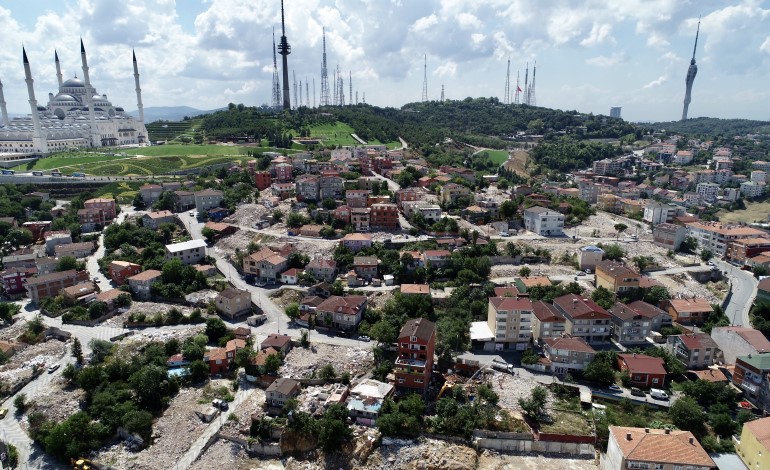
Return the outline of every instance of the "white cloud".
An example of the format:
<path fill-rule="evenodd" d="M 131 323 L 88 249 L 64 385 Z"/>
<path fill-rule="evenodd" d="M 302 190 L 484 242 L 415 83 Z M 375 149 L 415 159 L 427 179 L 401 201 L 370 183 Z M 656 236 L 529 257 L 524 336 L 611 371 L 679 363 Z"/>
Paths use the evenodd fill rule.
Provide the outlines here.
<path fill-rule="evenodd" d="M 612 42 L 614 41 L 611 34 L 612 30 L 612 26 L 609 24 L 602 24 L 594 23 L 591 30 L 586 38 L 582 40 L 580 44 L 583 46 L 595 46 L 607 42 Z"/>
<path fill-rule="evenodd" d="M 648 89 L 658 87 L 662 85 L 668 81 L 668 76 L 664 75 L 644 85 L 643 88 Z"/>
<path fill-rule="evenodd" d="M 651 47 L 656 47 L 661 48 L 666 47 L 670 45 L 669 41 L 663 38 L 663 36 L 656 32 L 652 32 L 648 37 L 646 44 Z"/>
<path fill-rule="evenodd" d="M 474 15 L 470 13 L 464 12 L 456 15 L 457 22 L 462 29 L 476 29 L 482 27 L 481 21 Z"/>
<path fill-rule="evenodd" d="M 421 32 L 426 30 L 438 24 L 438 17 L 434 14 L 430 15 L 419 19 L 412 25 L 411 30 L 415 32 Z"/>
<path fill-rule="evenodd" d="M 454 77 L 456 73 L 457 69 L 457 63 L 450 61 L 448 61 L 438 67 L 434 70 L 433 75 L 440 77 Z"/>
<path fill-rule="evenodd" d="M 592 65 L 600 67 L 613 67 L 621 63 L 625 62 L 626 59 L 624 53 L 614 53 L 609 56 L 602 55 L 590 58 L 585 60 L 586 64 Z"/>
<path fill-rule="evenodd" d="M 770 36 L 768 36 L 762 44 L 759 49 L 763 52 L 770 54 Z"/>

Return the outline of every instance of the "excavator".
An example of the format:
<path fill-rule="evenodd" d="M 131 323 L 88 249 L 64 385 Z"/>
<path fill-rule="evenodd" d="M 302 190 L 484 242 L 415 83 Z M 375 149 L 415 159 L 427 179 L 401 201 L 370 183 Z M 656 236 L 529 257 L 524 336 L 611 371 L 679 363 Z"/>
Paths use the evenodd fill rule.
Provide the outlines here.
<path fill-rule="evenodd" d="M 73 470 L 98 470 L 102 467 L 87 459 L 83 458 L 71 459 L 71 463 L 73 466 Z"/>

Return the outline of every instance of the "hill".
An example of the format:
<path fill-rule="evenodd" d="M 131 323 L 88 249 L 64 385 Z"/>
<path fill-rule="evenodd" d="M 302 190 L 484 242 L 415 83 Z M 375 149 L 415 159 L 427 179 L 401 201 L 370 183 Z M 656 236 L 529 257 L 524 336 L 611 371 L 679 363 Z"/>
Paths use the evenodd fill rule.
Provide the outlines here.
<path fill-rule="evenodd" d="M 742 119 L 723 119 L 702 117 L 682 121 L 662 122 L 638 124 L 642 127 L 653 130 L 664 130 L 670 133 L 676 133 L 707 138 L 724 137 L 730 138 L 737 135 L 743 135 L 753 133 L 770 133 L 770 122 Z"/>
<path fill-rule="evenodd" d="M 197 116 L 216 112 L 224 108 L 212 110 L 201 110 L 187 106 L 175 106 L 171 107 L 150 107 L 144 108 L 144 117 L 146 123 L 157 121 L 180 121 L 187 117 Z M 138 109 L 133 111 L 129 111 L 129 114 L 137 118 L 139 117 Z"/>

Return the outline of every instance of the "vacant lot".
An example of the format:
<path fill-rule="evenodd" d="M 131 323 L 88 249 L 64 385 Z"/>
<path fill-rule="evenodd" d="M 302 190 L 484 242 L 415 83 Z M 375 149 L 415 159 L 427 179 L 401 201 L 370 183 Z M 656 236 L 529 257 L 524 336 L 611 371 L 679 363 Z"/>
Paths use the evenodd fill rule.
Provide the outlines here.
<path fill-rule="evenodd" d="M 770 214 L 770 201 L 763 201 L 765 202 L 746 203 L 746 210 L 732 211 L 734 212 L 721 211 L 717 214 L 721 222 L 736 223 L 742 222 L 745 223 L 764 222 L 768 222 L 768 214 Z"/>
<path fill-rule="evenodd" d="M 511 159 L 505 164 L 505 168 L 521 176 L 528 176 L 529 172 L 530 161 L 530 157 L 528 152 L 523 150 L 514 150 L 511 155 Z"/>

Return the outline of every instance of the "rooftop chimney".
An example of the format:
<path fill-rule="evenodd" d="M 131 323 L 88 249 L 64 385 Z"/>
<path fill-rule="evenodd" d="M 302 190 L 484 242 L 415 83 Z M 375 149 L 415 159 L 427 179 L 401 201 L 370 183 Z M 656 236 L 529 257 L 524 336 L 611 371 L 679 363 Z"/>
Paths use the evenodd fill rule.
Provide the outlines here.
<path fill-rule="evenodd" d="M 689 437 L 689 439 L 688 439 L 690 444 L 693 445 L 694 443 L 694 437 Z"/>
<path fill-rule="evenodd" d="M 632 440 L 632 435 L 631 433 L 627 433 L 626 436 L 626 440 L 628 440 L 628 441 Z"/>
<path fill-rule="evenodd" d="M 670 430 L 671 431 L 669 428 L 665 428 L 665 434 L 670 434 Z"/>
<path fill-rule="evenodd" d="M 649 433 L 650 432 L 650 428 L 645 428 L 645 433 Z"/>

